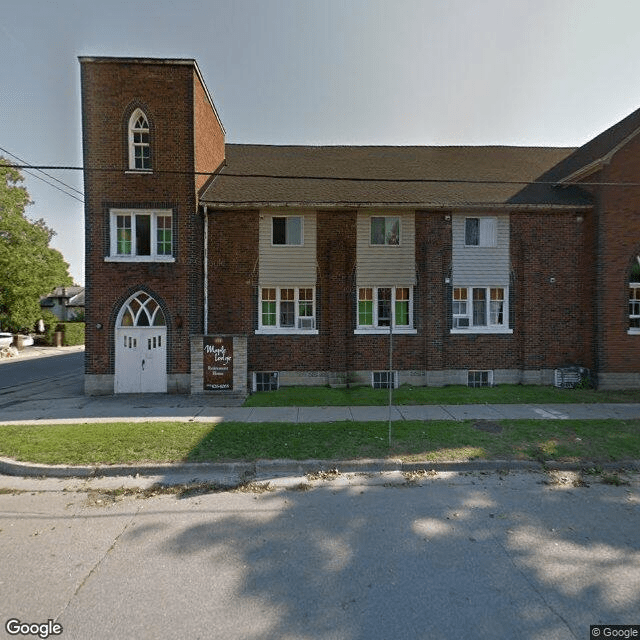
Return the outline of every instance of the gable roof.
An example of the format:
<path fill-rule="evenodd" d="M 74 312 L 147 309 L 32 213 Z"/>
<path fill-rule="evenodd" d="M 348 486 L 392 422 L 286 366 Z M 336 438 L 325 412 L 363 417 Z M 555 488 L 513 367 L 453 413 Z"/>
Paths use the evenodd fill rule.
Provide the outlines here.
<path fill-rule="evenodd" d="M 67 306 L 73 301 L 73 306 L 82 306 L 84 303 L 84 294 L 85 288 L 82 286 L 77 286 L 64 286 L 56 287 L 50 294 L 40 297 L 40 306 L 44 307 L 53 306 L 55 305 L 56 299 L 62 298 Z"/>
<path fill-rule="evenodd" d="M 530 185 L 573 154 L 575 148 L 509 147 L 505 146 L 459 147 L 403 146 L 283 146 L 226 144 L 226 166 L 202 189 L 201 203 L 211 207 L 224 208 L 286 206 L 332 207 L 351 206 L 401 206 L 427 208 L 516 206 L 577 207 L 591 205 L 590 195 L 575 188 L 559 188 L 551 184 Z"/>
<path fill-rule="evenodd" d="M 549 175 L 550 179 L 554 179 L 561 183 L 566 183 L 583 178 L 596 171 L 609 161 L 614 154 L 640 132 L 640 109 L 638 109 L 576 150 L 563 161 L 558 164 Z"/>

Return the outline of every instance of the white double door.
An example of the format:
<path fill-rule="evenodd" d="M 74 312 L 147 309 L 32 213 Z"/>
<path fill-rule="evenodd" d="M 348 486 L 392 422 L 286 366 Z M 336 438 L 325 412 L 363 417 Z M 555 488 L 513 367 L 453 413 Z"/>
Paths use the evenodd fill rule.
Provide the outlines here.
<path fill-rule="evenodd" d="M 116 329 L 115 372 L 115 382 L 114 387 L 115 393 L 138 393 L 157 392 L 166 393 L 167 385 L 166 362 L 167 358 L 166 335 L 166 327 L 121 327 Z"/>

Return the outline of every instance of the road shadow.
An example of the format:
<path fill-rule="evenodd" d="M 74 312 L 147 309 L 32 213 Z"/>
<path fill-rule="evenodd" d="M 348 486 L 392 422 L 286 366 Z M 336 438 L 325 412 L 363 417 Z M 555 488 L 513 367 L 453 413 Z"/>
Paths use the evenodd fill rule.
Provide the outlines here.
<path fill-rule="evenodd" d="M 213 576 L 223 576 L 242 566 L 241 576 L 225 586 L 216 581 L 227 599 L 233 591 L 233 605 L 225 609 L 226 637 L 271 639 L 292 638 L 338 638 L 349 640 L 404 638 L 524 638 L 588 638 L 590 623 L 636 624 L 640 601 L 640 509 L 637 489 L 596 484 L 580 487 L 545 484 L 544 474 L 515 474 L 504 479 L 494 474 L 475 473 L 466 475 L 452 474 L 386 486 L 368 486 L 360 482 L 302 482 L 286 490 L 258 492 L 233 509 L 207 512 L 198 524 L 184 527 L 157 545 L 157 554 L 181 558 L 187 567 L 193 558 Z M 208 596 L 211 607 L 223 595 L 215 588 Z"/>

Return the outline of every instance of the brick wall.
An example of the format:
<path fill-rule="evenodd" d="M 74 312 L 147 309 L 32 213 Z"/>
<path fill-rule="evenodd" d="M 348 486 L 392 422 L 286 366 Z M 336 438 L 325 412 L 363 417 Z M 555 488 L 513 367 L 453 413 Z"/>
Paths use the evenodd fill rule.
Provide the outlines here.
<path fill-rule="evenodd" d="M 200 78 L 194 74 L 194 87 L 193 91 L 194 111 L 195 168 L 198 173 L 195 178 L 196 189 L 200 189 L 208 180 L 207 175 L 201 175 L 202 172 L 209 173 L 214 172 L 225 159 L 224 136 L 224 131 L 211 104 L 206 90 Z"/>
<path fill-rule="evenodd" d="M 235 334 L 252 334 L 255 328 L 255 314 L 258 259 L 258 210 L 237 211 L 209 211 L 208 254 L 208 289 L 209 293 L 208 326 L 208 333 Z"/>
<path fill-rule="evenodd" d="M 640 374 L 640 335 L 628 335 L 628 281 L 632 261 L 640 252 L 640 187 L 605 186 L 598 189 L 598 261 L 599 267 L 597 277 L 598 293 L 597 312 L 598 334 L 598 369 L 601 374 L 620 374 L 624 379 L 626 374 Z M 596 176 L 591 176 L 590 180 L 616 184 L 625 183 L 637 183 L 640 170 L 640 139 L 636 137 L 614 155 L 610 163 Z"/>
<path fill-rule="evenodd" d="M 144 290 L 156 298 L 165 310 L 168 333 L 167 367 L 169 375 L 189 373 L 189 335 L 202 331 L 202 220 L 198 214 L 193 172 L 194 168 L 194 67 L 188 64 L 145 63 L 106 59 L 81 59 L 84 162 L 85 166 L 86 300 L 86 374 L 112 374 L 114 370 L 114 325 L 120 306 L 128 296 L 138 290 Z M 109 209 L 128 208 L 172 209 L 175 263 L 114 263 L 103 260 L 109 253 Z M 151 174 L 128 173 L 128 120 L 135 107 L 143 108 L 149 120 L 152 168 Z"/>
<path fill-rule="evenodd" d="M 450 323 L 451 221 L 451 213 L 416 212 L 416 286 L 414 292 L 414 317 L 417 335 L 394 335 L 393 368 L 409 372 L 479 369 L 538 371 L 574 364 L 594 368 L 593 302 L 591 296 L 595 270 L 589 249 L 593 241 L 592 214 L 585 212 L 527 212 L 510 214 L 512 275 L 511 292 L 513 333 L 504 335 L 451 335 Z M 257 211 L 230 211 L 211 214 L 209 233 L 211 307 L 209 311 L 210 332 L 248 333 L 248 370 L 308 371 L 341 374 L 389 368 L 389 337 L 382 335 L 354 335 L 356 316 L 356 211 L 339 211 L 318 211 L 317 254 L 317 315 L 319 336 L 256 336 L 258 290 Z"/>

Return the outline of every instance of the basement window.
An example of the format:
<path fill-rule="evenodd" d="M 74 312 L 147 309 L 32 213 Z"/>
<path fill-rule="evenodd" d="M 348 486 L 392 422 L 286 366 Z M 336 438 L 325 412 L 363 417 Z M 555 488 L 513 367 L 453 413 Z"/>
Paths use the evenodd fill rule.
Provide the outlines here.
<path fill-rule="evenodd" d="M 489 370 L 468 370 L 468 387 L 489 387 L 493 386 L 493 371 Z"/>
<path fill-rule="evenodd" d="M 397 371 L 391 371 L 388 370 L 384 371 L 372 371 L 372 385 L 374 389 L 382 389 L 397 388 Z"/>
<path fill-rule="evenodd" d="M 278 372 L 254 372 L 254 378 L 253 391 L 276 391 L 279 387 L 279 381 Z"/>

